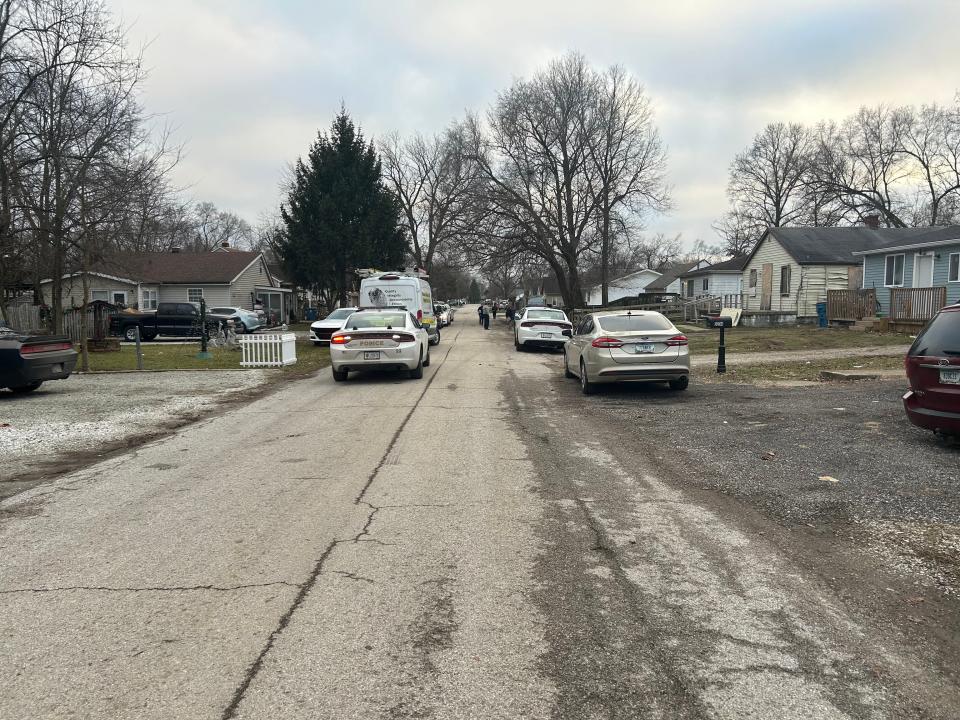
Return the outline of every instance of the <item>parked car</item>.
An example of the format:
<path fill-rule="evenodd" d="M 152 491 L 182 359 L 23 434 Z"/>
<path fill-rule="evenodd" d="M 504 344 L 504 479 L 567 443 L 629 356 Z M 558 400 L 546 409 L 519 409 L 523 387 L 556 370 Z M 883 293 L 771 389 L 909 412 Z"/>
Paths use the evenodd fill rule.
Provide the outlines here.
<path fill-rule="evenodd" d="M 515 319 L 515 348 L 519 351 L 527 347 L 543 347 L 557 349 L 562 349 L 572 334 L 572 324 L 562 310 L 547 308 L 536 307 L 524 309 Z"/>
<path fill-rule="evenodd" d="M 907 417 L 914 425 L 947 435 L 960 436 L 960 303 L 942 309 L 920 333 L 906 355 L 905 366 L 910 388 L 903 396 L 902 400 Z"/>
<path fill-rule="evenodd" d="M 442 328 L 453 324 L 454 310 L 447 304 L 442 303 L 435 306 L 435 312 Z"/>
<path fill-rule="evenodd" d="M 74 368 L 77 360 L 77 354 L 70 339 L 64 336 L 32 336 L 18 332 L 7 326 L 0 324 L 0 388 L 7 388 L 17 394 L 32 392 L 41 386 L 44 381 L 68 378 Z"/>
<path fill-rule="evenodd" d="M 248 333 L 254 332 L 262 326 L 260 316 L 255 312 L 238 307 L 214 307 L 208 309 L 208 316 L 215 319 L 225 321 L 232 320 L 234 324 L 234 328 L 237 332 Z"/>
<path fill-rule="evenodd" d="M 423 378 L 423 368 L 430 365 L 429 347 L 430 341 L 427 331 L 412 313 L 402 308 L 362 309 L 350 315 L 343 328 L 331 335 L 330 342 L 331 367 L 334 380 L 339 382 L 347 379 L 349 371 L 364 371 L 382 369 L 407 370 L 412 378 Z"/>
<path fill-rule="evenodd" d="M 201 317 L 199 307 L 193 303 L 159 303 L 157 310 L 140 312 L 129 310 L 125 310 L 110 316 L 110 334 L 119 335 L 129 341 L 135 340 L 138 326 L 141 339 L 149 341 L 160 335 L 172 337 L 199 337 L 201 333 Z M 220 321 L 208 315 L 207 324 L 210 329 L 215 329 Z"/>
<path fill-rule="evenodd" d="M 332 334 L 343 327 L 344 323 L 348 317 L 360 308 L 354 307 L 343 307 L 336 309 L 330 313 L 323 319 L 313 322 L 310 327 L 309 339 L 317 346 L 324 345 L 328 345 Z"/>
<path fill-rule="evenodd" d="M 662 314 L 655 312 L 608 311 L 588 314 L 579 323 L 564 348 L 564 369 L 566 378 L 579 377 L 583 394 L 591 394 L 600 383 L 649 381 L 667 381 L 673 390 L 684 390 L 688 386 L 690 369 L 688 339 Z"/>

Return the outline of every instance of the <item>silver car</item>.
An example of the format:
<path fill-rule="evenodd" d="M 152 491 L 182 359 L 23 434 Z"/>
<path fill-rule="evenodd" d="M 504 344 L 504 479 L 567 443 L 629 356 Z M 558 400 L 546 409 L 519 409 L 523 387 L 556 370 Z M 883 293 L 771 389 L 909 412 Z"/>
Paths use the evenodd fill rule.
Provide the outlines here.
<path fill-rule="evenodd" d="M 564 367 L 566 378 L 580 378 L 582 392 L 591 394 L 599 383 L 648 381 L 667 381 L 673 390 L 684 390 L 688 386 L 690 369 L 688 339 L 663 315 L 656 312 L 607 311 L 587 314 L 574 329 L 572 338 L 564 345 Z"/>

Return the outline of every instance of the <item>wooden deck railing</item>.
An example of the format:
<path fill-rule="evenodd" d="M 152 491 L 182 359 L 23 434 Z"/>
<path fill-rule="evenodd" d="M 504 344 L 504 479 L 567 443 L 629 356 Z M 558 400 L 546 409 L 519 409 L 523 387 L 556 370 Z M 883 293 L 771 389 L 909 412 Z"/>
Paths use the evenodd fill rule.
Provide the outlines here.
<path fill-rule="evenodd" d="M 832 290 L 827 290 L 827 316 L 829 320 L 854 321 L 875 315 L 877 310 L 876 291 L 872 289 Z"/>
<path fill-rule="evenodd" d="M 918 322 L 925 322 L 932 318 L 946 303 L 946 287 L 934 287 L 930 288 L 890 288 L 890 311 L 889 316 L 892 321 Z"/>

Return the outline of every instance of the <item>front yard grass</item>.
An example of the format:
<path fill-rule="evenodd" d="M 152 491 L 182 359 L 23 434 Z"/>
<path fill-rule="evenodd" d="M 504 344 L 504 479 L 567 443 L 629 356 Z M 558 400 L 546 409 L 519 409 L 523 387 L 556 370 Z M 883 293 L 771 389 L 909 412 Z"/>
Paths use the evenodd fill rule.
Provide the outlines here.
<path fill-rule="evenodd" d="M 750 383 L 768 381 L 818 381 L 820 371 L 859 371 L 868 372 L 874 370 L 888 371 L 904 369 L 902 355 L 869 357 L 825 359 L 821 360 L 747 365 L 728 365 L 726 374 L 716 374 L 715 366 L 695 368 L 693 372 L 694 379 L 703 382 Z"/>
<path fill-rule="evenodd" d="M 240 348 L 210 348 L 212 359 L 202 360 L 197 358 L 200 348 L 199 343 L 142 345 L 143 370 L 247 369 L 240 367 L 241 353 Z M 329 365 L 329 350 L 324 347 L 318 347 L 309 342 L 296 342 L 297 363 L 280 369 L 284 375 L 302 375 Z M 137 370 L 135 346 L 123 345 L 119 351 L 89 354 L 91 371 L 114 371 Z"/>
<path fill-rule="evenodd" d="M 727 353 L 775 351 L 795 351 L 825 349 L 867 347 L 910 344 L 913 340 L 906 334 L 861 332 L 846 329 L 799 326 L 779 328 L 759 328 L 739 327 L 726 329 L 725 340 Z M 719 330 L 708 331 L 688 334 L 691 353 L 716 353 L 719 337 Z"/>

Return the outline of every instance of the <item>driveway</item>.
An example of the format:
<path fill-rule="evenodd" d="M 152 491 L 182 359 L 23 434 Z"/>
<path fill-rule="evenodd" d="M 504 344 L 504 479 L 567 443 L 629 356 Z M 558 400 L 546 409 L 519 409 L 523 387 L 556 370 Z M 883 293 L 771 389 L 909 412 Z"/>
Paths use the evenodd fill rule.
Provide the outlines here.
<path fill-rule="evenodd" d="M 885 427 L 874 440 L 863 423 L 893 420 L 895 391 L 881 384 L 869 399 L 884 409 L 861 420 L 863 399 L 841 398 L 848 416 L 829 414 L 826 394 L 791 416 L 795 396 L 713 385 L 674 395 L 663 390 L 617 391 L 586 398 L 561 377 L 558 354 L 515 353 L 506 327 L 463 323 L 445 334 L 422 381 L 377 375 L 334 384 L 327 374 L 298 382 L 154 442 L 22 493 L 0 505 L 0 635 L 9 640 L 0 658 L 0 704 L 7 718 L 172 718 L 713 718 L 730 719 L 957 718 L 958 601 L 937 587 L 918 586 L 910 570 L 888 568 L 858 539 L 852 510 L 872 494 L 868 474 L 882 474 Z M 930 487 L 945 494 L 935 503 L 909 499 L 893 514 L 928 523 L 934 506 L 953 513 L 949 477 Z M 773 446 L 777 461 L 749 454 L 762 447 Z M 800 482 L 838 496 L 822 502 Z M 895 474 L 879 478 L 894 494 Z M 898 489 L 916 486 L 915 474 Z"/>
<path fill-rule="evenodd" d="M 231 399 L 242 399 L 267 380 L 263 371 L 176 372 L 76 374 L 65 380 L 48 382 L 32 394 L 19 396 L 0 389 L 0 499 L 16 493 L 45 477 L 54 477 L 65 469 L 120 448 L 139 444 L 199 417 Z"/>

